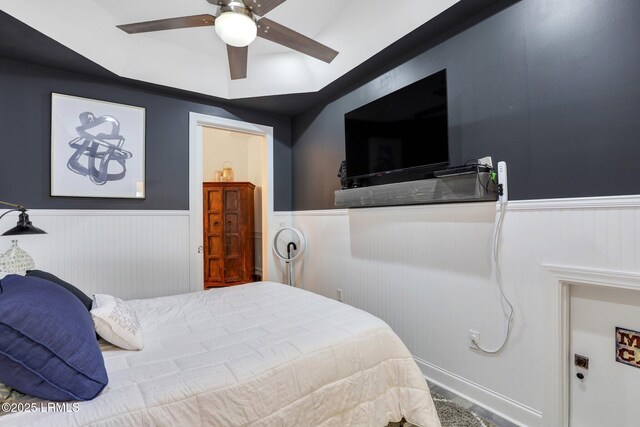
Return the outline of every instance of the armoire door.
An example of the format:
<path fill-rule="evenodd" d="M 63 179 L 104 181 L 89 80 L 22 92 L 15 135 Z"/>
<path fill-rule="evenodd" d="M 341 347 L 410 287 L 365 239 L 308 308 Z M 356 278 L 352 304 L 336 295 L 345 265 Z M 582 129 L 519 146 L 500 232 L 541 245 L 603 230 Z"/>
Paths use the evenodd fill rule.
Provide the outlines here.
<path fill-rule="evenodd" d="M 248 182 L 217 182 L 213 183 L 205 182 L 203 186 L 204 222 L 204 287 L 209 288 L 243 284 L 251 281 L 254 270 L 254 193 L 255 186 Z"/>
<path fill-rule="evenodd" d="M 225 256 L 224 260 L 225 268 L 225 282 L 230 283 L 239 281 L 243 279 L 245 275 L 243 261 L 241 228 L 242 200 L 241 193 L 238 188 L 224 188 L 224 217 L 225 223 L 224 232 Z"/>
<path fill-rule="evenodd" d="M 223 231 L 223 188 L 205 188 L 204 193 L 205 202 L 204 207 L 204 277 L 205 285 L 212 283 L 219 283 L 224 281 L 224 251 L 223 244 L 224 240 Z"/>

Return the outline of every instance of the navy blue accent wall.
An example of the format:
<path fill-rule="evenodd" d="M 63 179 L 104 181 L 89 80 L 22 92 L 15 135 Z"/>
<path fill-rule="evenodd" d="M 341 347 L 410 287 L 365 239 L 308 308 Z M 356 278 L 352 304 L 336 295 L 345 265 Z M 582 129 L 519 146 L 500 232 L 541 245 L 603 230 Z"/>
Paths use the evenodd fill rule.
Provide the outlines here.
<path fill-rule="evenodd" d="M 490 155 L 495 160 L 507 160 L 509 169 L 511 199 L 529 199 L 640 194 L 640 0 L 522 0 L 501 2 L 484 12 L 485 16 L 454 28 L 435 42 L 430 40 L 416 46 L 416 53 L 359 82 L 340 94 L 293 119 L 293 210 L 334 208 L 333 191 L 339 188 L 337 169 L 344 158 L 344 113 L 446 67 L 448 78 L 450 128 L 450 155 L 452 164 L 460 164 L 469 159 Z"/>
<path fill-rule="evenodd" d="M 189 98 L 170 95 L 153 90 L 49 68 L 0 59 L 0 199 L 25 205 L 30 208 L 53 209 L 120 209 L 187 210 L 189 206 L 189 112 L 196 112 L 271 126 L 274 128 L 275 210 L 291 210 L 291 160 L 290 143 L 291 121 L 287 116 L 243 108 L 212 104 Z M 60 93 L 142 107 L 146 107 L 146 200 L 50 197 L 50 152 L 51 92 Z"/>

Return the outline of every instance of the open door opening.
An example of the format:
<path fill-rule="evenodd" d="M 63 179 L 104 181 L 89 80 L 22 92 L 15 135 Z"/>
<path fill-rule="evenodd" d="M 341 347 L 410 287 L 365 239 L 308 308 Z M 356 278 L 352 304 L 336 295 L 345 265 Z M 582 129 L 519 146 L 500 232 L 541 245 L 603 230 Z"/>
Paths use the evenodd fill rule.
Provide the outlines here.
<path fill-rule="evenodd" d="M 254 203 L 259 198 L 259 212 L 254 212 L 253 229 L 247 229 L 254 241 L 253 250 L 253 271 L 247 271 L 253 275 L 258 274 L 266 281 L 271 280 L 276 268 L 275 259 L 268 246 L 275 222 L 274 201 L 274 131 L 272 127 L 222 117 L 191 112 L 189 116 L 189 228 L 190 266 L 189 281 L 191 292 L 204 290 L 204 223 L 203 182 L 217 179 L 215 172 L 227 166 L 233 169 L 233 182 L 220 184 L 233 185 L 241 179 L 254 180 L 260 184 L 258 191 L 254 191 Z M 247 151 L 246 176 L 240 161 L 235 163 L 219 149 L 211 162 L 205 162 L 205 133 L 216 130 L 228 135 L 234 135 L 240 139 L 250 137 L 258 137 L 260 144 L 259 157 L 254 151 L 250 160 Z M 225 234 L 224 239 L 217 241 L 221 244 L 226 243 L 227 236 L 233 240 L 235 231 L 231 230 L 229 236 Z M 258 164 L 260 169 L 259 176 L 255 175 L 257 171 Z M 242 196 L 236 193 L 236 201 Z M 224 221 L 235 220 L 231 216 Z M 232 242 L 231 247 L 240 248 Z M 224 165 L 226 160 L 233 163 Z M 249 168 L 253 175 L 249 177 Z"/>
<path fill-rule="evenodd" d="M 262 236 L 263 216 L 263 198 L 265 181 L 265 137 L 261 135 L 211 127 L 203 127 L 202 132 L 203 244 L 203 266 L 204 288 L 227 286 L 262 280 L 263 248 Z"/>

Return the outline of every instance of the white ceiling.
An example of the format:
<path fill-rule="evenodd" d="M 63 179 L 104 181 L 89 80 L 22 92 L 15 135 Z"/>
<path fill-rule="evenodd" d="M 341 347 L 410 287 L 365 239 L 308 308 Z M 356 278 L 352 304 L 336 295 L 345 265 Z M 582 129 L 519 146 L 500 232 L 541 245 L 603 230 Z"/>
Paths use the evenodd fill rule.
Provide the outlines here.
<path fill-rule="evenodd" d="M 460 0 L 396 0 L 392 2 L 379 0 L 324 0 L 320 1 L 288 0 L 267 14 L 268 18 L 314 39 L 340 52 L 332 63 L 328 64 L 266 40 L 259 38 L 249 46 L 248 77 L 242 80 L 230 80 L 225 46 L 211 26 L 132 35 L 115 28 L 120 24 L 207 13 L 215 14 L 218 8 L 202 0 L 0 0 L 0 9 L 116 74 L 124 77 L 229 99 L 318 91 L 396 41 L 453 5 Z"/>

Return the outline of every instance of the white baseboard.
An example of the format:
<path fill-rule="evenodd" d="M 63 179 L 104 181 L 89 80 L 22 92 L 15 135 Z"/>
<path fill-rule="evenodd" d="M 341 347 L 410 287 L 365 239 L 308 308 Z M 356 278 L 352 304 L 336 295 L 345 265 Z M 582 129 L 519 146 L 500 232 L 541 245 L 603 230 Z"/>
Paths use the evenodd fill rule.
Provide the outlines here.
<path fill-rule="evenodd" d="M 428 381 L 448 390 L 469 401 L 492 412 L 501 417 L 517 425 L 524 426 L 538 427 L 542 425 L 542 413 L 480 385 L 467 380 L 464 378 L 438 367 L 424 360 L 414 357 L 415 360 L 421 369 L 423 374 Z"/>

